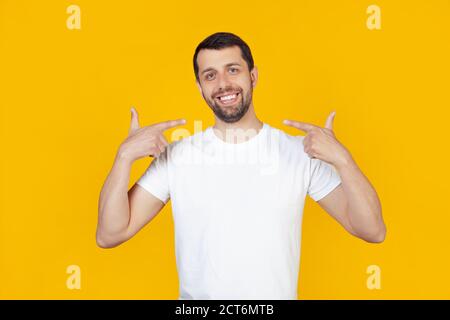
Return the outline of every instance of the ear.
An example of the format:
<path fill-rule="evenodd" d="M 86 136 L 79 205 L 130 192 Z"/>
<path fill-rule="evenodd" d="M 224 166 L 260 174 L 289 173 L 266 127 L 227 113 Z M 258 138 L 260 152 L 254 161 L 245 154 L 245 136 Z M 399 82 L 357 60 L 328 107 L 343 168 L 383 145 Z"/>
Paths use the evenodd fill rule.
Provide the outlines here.
<path fill-rule="evenodd" d="M 258 80 L 258 70 L 256 66 L 255 65 L 250 73 L 252 84 L 253 89 L 256 85 Z"/>

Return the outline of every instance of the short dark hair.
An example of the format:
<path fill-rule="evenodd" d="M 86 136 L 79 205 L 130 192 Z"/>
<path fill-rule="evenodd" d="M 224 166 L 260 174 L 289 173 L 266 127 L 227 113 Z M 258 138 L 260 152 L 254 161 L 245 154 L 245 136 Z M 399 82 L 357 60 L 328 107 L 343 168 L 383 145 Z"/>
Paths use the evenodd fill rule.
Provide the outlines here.
<path fill-rule="evenodd" d="M 198 53 L 203 49 L 211 49 L 218 50 L 234 46 L 238 46 L 240 48 L 242 57 L 246 62 L 248 66 L 249 72 L 254 68 L 254 63 L 250 48 L 241 38 L 234 34 L 226 32 L 218 32 L 209 36 L 202 41 L 197 47 L 193 58 L 194 70 L 197 81 L 199 81 L 199 76 L 198 74 L 199 70 L 197 60 Z"/>

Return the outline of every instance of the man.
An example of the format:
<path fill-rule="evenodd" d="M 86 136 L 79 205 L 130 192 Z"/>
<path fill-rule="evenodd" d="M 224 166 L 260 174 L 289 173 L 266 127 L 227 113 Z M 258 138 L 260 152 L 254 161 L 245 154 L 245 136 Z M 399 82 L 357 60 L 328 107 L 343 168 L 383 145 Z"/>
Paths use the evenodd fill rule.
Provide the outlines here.
<path fill-rule="evenodd" d="M 375 190 L 360 170 L 349 152 L 335 137 L 332 127 L 335 112 L 330 114 L 323 128 L 312 124 L 286 120 L 285 124 L 306 132 L 306 136 L 292 136 L 261 121 L 256 115 L 252 99 L 253 89 L 257 84 L 258 73 L 249 48 L 243 40 L 231 33 L 217 33 L 210 36 L 198 45 L 194 55 L 194 69 L 198 88 L 215 116 L 215 125 L 168 145 L 162 131 L 186 123 L 183 119 L 164 122 L 140 128 L 137 112 L 133 109 L 129 136 L 120 146 L 112 169 L 100 194 L 97 242 L 101 248 L 114 247 L 128 240 L 153 218 L 171 198 L 174 219 L 177 269 L 179 276 L 179 299 L 296 299 L 300 256 L 301 223 L 305 197 L 309 195 L 350 233 L 368 242 L 378 243 L 384 240 L 386 231 L 381 212 L 381 205 Z M 131 165 L 136 160 L 150 155 L 156 157 L 134 186 L 127 192 Z"/>

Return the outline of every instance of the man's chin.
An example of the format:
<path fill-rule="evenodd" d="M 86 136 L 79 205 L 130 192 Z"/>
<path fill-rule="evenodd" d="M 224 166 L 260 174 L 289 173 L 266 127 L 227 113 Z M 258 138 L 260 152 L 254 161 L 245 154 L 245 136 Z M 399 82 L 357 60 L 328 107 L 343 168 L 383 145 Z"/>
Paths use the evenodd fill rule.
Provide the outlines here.
<path fill-rule="evenodd" d="M 242 117 L 244 115 L 240 115 L 238 108 L 234 107 L 226 107 L 224 108 L 216 106 L 216 109 L 214 109 L 214 112 L 217 117 L 221 120 L 228 123 L 231 123 L 239 121 Z"/>
<path fill-rule="evenodd" d="M 223 106 L 218 103 L 214 101 L 207 100 L 209 106 L 212 110 L 216 116 L 218 118 L 222 121 L 229 123 L 233 123 L 238 121 L 246 114 L 248 110 L 248 106 L 244 107 L 244 106 L 241 100 L 238 104 L 227 106 Z"/>
<path fill-rule="evenodd" d="M 238 118 L 237 117 L 235 118 L 229 118 L 219 117 L 220 120 L 227 123 L 234 123 L 239 121 L 242 117 Z"/>

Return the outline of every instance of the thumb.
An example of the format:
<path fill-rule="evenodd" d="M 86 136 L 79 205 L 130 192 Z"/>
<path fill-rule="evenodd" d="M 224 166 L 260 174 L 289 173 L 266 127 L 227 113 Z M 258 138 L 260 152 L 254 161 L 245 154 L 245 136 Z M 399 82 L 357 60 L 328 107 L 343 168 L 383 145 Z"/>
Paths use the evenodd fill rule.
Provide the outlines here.
<path fill-rule="evenodd" d="M 129 132 L 129 134 L 135 131 L 140 128 L 138 116 L 138 114 L 134 107 L 131 107 L 131 122 Z"/>
<path fill-rule="evenodd" d="M 327 128 L 331 130 L 333 130 L 333 121 L 336 114 L 336 112 L 334 111 L 332 112 L 331 112 L 326 121 L 325 129 L 326 128 Z"/>

